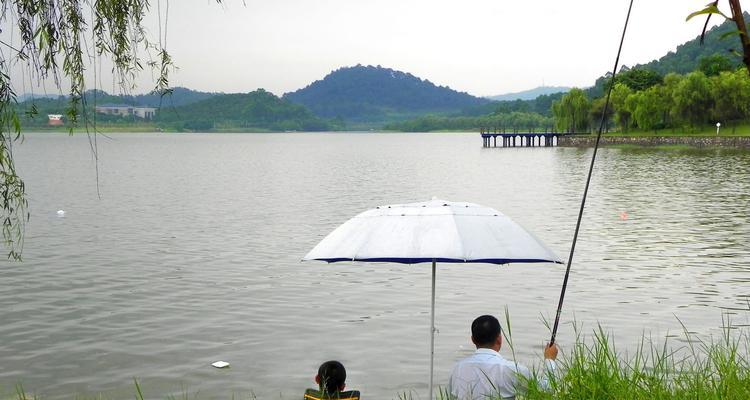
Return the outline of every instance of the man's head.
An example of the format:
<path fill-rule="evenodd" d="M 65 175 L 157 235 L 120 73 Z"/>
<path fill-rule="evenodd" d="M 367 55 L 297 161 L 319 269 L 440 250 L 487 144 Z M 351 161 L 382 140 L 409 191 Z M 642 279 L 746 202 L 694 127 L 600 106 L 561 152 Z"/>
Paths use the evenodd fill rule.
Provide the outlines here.
<path fill-rule="evenodd" d="M 327 361 L 320 365 L 315 380 L 319 385 L 320 390 L 329 395 L 339 391 L 343 391 L 345 387 L 346 371 L 344 367 L 340 362 L 332 360 L 333 361 Z"/>
<path fill-rule="evenodd" d="M 489 348 L 499 352 L 502 343 L 501 332 L 501 327 L 499 321 L 494 316 L 488 315 L 482 315 L 474 320 L 471 327 L 472 337 L 472 341 L 476 346 L 478 348 Z"/>

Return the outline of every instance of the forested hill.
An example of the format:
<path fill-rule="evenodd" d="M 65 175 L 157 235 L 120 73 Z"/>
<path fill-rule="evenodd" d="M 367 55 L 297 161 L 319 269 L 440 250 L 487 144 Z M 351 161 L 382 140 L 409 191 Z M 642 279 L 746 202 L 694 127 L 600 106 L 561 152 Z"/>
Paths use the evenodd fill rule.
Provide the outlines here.
<path fill-rule="evenodd" d="M 684 74 L 698 69 L 699 63 L 702 58 L 718 54 L 722 55 L 730 59 L 739 66 L 741 62 L 741 58 L 732 54 L 730 50 L 734 50 L 741 51 L 740 41 L 733 35 L 722 40 L 721 36 L 728 32 L 736 31 L 736 24 L 732 21 L 725 21 L 725 22 L 709 30 L 706 34 L 703 46 L 700 43 L 700 34 L 696 38 L 677 47 L 676 51 L 671 51 L 657 60 L 654 60 L 646 64 L 637 65 L 633 68 L 641 68 L 651 70 L 663 75 L 672 72 Z M 746 20 L 750 20 L 750 14 L 746 13 L 744 15 Z M 712 18 L 722 18 L 716 15 Z M 695 17 L 703 20 L 705 17 Z"/>
<path fill-rule="evenodd" d="M 157 93 L 150 93 L 134 95 L 120 95 L 110 94 L 100 89 L 93 89 L 85 91 L 85 98 L 87 103 L 92 104 L 124 104 L 134 106 L 161 107 L 177 107 L 197 102 L 220 94 L 221 93 L 203 92 L 181 87 L 174 87 L 168 93 L 163 96 Z M 16 98 L 19 103 L 26 102 L 43 102 L 47 100 L 67 100 L 68 96 L 53 94 L 39 94 L 23 93 Z"/>
<path fill-rule="evenodd" d="M 169 93 L 162 96 L 156 93 L 152 93 L 133 96 L 133 104 L 154 107 L 177 107 L 201 101 L 221 94 L 219 93 L 197 91 L 182 87 L 175 87 Z"/>
<path fill-rule="evenodd" d="M 446 112 L 457 111 L 463 108 L 487 103 L 488 99 L 483 99 L 442 86 L 438 86 L 427 80 L 423 80 L 410 74 L 388 68 L 358 65 L 353 67 L 344 67 L 330 73 L 324 79 L 317 81 L 302 89 L 284 95 L 285 99 L 307 106 L 318 116 L 329 118 L 338 118 L 356 121 L 380 121 L 391 119 L 400 114 L 411 114 L 429 112 Z"/>
<path fill-rule="evenodd" d="M 215 95 L 205 100 L 179 107 L 162 107 L 156 118 L 156 122 L 165 129 L 203 131 L 228 130 L 255 131 L 259 130 L 280 131 L 316 131 L 336 129 L 331 123 L 315 116 L 305 107 L 280 98 L 269 92 L 260 89 L 250 93 Z"/>
<path fill-rule="evenodd" d="M 498 101 L 533 100 L 541 96 L 562 93 L 567 93 L 572 88 L 561 86 L 544 86 L 519 92 L 502 94 L 502 95 L 489 96 L 488 98 L 492 100 Z"/>

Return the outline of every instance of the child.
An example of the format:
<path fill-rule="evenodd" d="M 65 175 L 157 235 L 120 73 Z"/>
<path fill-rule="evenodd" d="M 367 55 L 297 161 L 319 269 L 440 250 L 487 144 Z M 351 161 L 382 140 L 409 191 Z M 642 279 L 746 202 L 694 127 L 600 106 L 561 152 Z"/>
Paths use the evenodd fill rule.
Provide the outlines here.
<path fill-rule="evenodd" d="M 344 367 L 340 362 L 331 360 L 321 364 L 315 377 L 315 381 L 319 386 L 319 390 L 307 389 L 304 396 L 304 400 L 325 400 L 329 399 L 346 400 L 359 400 L 360 396 L 359 391 L 344 391 L 345 387 L 346 371 Z"/>

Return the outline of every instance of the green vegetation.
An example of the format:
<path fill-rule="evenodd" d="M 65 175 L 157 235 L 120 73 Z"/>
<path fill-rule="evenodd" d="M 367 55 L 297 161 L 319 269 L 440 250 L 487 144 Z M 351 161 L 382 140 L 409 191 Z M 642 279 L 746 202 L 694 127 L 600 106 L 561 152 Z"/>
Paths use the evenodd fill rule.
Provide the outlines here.
<path fill-rule="evenodd" d="M 156 125 L 165 130 L 210 132 L 210 131 L 318 131 L 340 129 L 344 126 L 339 122 L 325 121 L 315 116 L 305 107 L 280 98 L 269 92 L 260 89 L 246 94 L 232 94 L 216 95 L 205 100 L 179 107 L 167 107 L 161 109 L 156 118 Z"/>
<path fill-rule="evenodd" d="M 558 359 L 558 373 L 546 375 L 550 380 L 551 391 L 543 391 L 539 386 L 540 371 L 528 384 L 527 394 L 515 397 L 520 400 L 555 400 L 602 399 L 606 400 L 695 399 L 711 399 L 738 400 L 750 398 L 750 333 L 746 328 L 741 330 L 726 324 L 720 337 L 704 340 L 684 329 L 680 347 L 673 347 L 669 340 L 654 342 L 644 335 L 635 351 L 628 353 L 618 351 L 612 338 L 600 327 L 587 339 L 579 333 L 573 346 Z M 438 400 L 452 400 L 450 396 L 443 387 L 438 393 Z M 398 395 L 399 400 L 413 399 L 411 392 Z M 487 400 L 501 400 L 498 396 Z"/>
<path fill-rule="evenodd" d="M 646 130 L 639 128 L 630 128 L 627 132 L 619 131 L 611 131 L 603 134 L 606 137 L 651 137 L 657 136 L 662 137 L 716 137 L 716 127 L 713 125 L 704 125 L 692 129 L 688 128 L 660 129 L 655 134 L 653 130 Z M 738 123 L 732 126 L 722 125 L 720 132 L 720 137 L 743 136 L 750 136 L 750 123 L 746 122 L 744 123 Z"/>
<path fill-rule="evenodd" d="M 458 116 L 480 116 L 490 114 L 501 114 L 514 112 L 535 113 L 548 117 L 552 115 L 551 108 L 553 102 L 562 98 L 564 92 L 541 95 L 532 100 L 524 100 L 498 101 L 478 106 L 469 107 L 461 111 Z"/>
<path fill-rule="evenodd" d="M 728 21 L 706 32 L 705 44 L 701 46 L 699 37 L 678 47 L 676 52 L 671 52 L 658 60 L 631 68 L 624 66 L 616 78 L 610 106 L 606 116 L 606 130 L 638 135 L 647 131 L 654 132 L 670 130 L 672 134 L 690 134 L 712 129 L 716 121 L 724 124 L 723 133 L 734 132 L 750 117 L 750 89 L 747 71 L 737 69 L 742 65 L 739 58 L 727 51 L 727 47 L 737 46 L 735 42 L 720 39 L 737 29 L 733 21 Z M 610 73 L 598 79 L 593 87 L 585 89 L 573 89 L 569 92 L 539 96 L 534 100 L 520 100 L 488 103 L 465 108 L 460 114 L 424 116 L 412 120 L 386 124 L 385 129 L 408 131 L 478 130 L 482 127 L 515 127 L 521 129 L 536 129 L 549 126 L 565 132 L 587 133 L 597 127 L 604 111 L 605 89 L 613 79 Z M 532 117 L 536 113 L 543 117 L 555 116 L 553 121 Z M 519 122 L 518 114 L 512 118 L 512 113 L 524 113 L 523 121 Z"/>
<path fill-rule="evenodd" d="M 343 128 L 341 121 L 326 121 L 315 116 L 303 106 L 291 103 L 261 89 L 247 94 L 219 94 L 204 96 L 191 91 L 190 97 L 180 96 L 176 99 L 184 105 L 176 107 L 170 106 L 167 98 L 154 119 L 150 121 L 133 116 L 106 115 L 94 112 L 94 105 L 106 103 L 128 104 L 128 98 L 121 96 L 113 96 L 103 92 L 87 92 L 85 106 L 82 110 L 88 117 L 92 126 L 101 131 L 195 131 L 206 132 L 219 131 L 228 132 L 311 131 L 338 130 Z M 28 130 L 57 130 L 61 129 L 48 126 L 47 114 L 61 114 L 67 105 L 68 99 L 61 97 L 56 99 L 43 98 L 26 101 L 18 105 L 24 128 Z M 197 97 L 204 97 L 203 100 L 193 101 Z M 33 108 L 35 112 L 28 112 Z"/>
<path fill-rule="evenodd" d="M 700 36 L 677 47 L 676 51 L 671 51 L 662 57 L 658 59 L 642 65 L 637 65 L 633 68 L 653 71 L 661 75 L 665 75 L 669 73 L 674 73 L 685 74 L 698 69 L 702 59 L 709 58 L 716 55 L 725 56 L 731 56 L 731 49 L 741 50 L 741 44 L 734 38 L 721 39 L 737 29 L 733 21 L 727 21 L 706 32 L 703 45 L 700 42 Z M 735 69 L 741 65 L 741 59 L 733 56 L 728 59 L 732 67 L 731 69 Z M 745 19 L 750 18 L 749 14 L 745 13 Z"/>
<path fill-rule="evenodd" d="M 581 329 L 574 324 L 576 335 L 574 343 L 568 348 L 563 348 L 558 359 L 558 369 L 555 374 L 546 376 L 550 379 L 551 392 L 544 391 L 539 387 L 540 370 L 535 374 L 535 378 L 527 383 L 527 393 L 516 398 L 522 400 L 564 400 L 593 399 L 616 400 L 641 400 L 660 399 L 664 400 L 701 399 L 743 400 L 750 398 L 750 329 L 746 326 L 733 326 L 726 316 L 720 336 L 703 339 L 692 333 L 684 325 L 682 336 L 675 339 L 654 339 L 645 335 L 641 337 L 636 347 L 628 352 L 619 351 L 611 336 L 599 327 L 588 336 L 581 335 Z M 23 387 L 18 385 L 15 395 L 4 394 L 6 400 L 32 400 L 38 397 L 26 393 Z M 135 399 L 143 399 L 146 391 L 136 380 L 134 391 Z M 398 400 L 411 400 L 419 397 L 410 391 L 396 394 Z M 440 400 L 451 400 L 445 388 L 438 388 L 436 397 Z M 504 341 L 514 355 L 511 330 L 507 334 Z M 184 390 L 180 398 L 200 398 L 196 393 L 192 395 Z M 239 397 L 256 399 L 253 391 Z M 98 399 L 105 398 L 99 394 Z"/>
<path fill-rule="evenodd" d="M 283 95 L 284 99 L 307 106 L 315 115 L 324 118 L 337 118 L 350 122 L 385 122 L 397 120 L 400 114 L 448 113 L 457 112 L 465 108 L 488 103 L 489 100 L 479 98 L 442 86 L 438 86 L 427 80 L 423 80 L 410 74 L 378 66 L 358 66 L 341 68 L 332 72 L 323 79 L 315 82 L 302 89 Z"/>
<path fill-rule="evenodd" d="M 96 63 L 110 66 L 114 77 L 120 87 L 127 90 L 136 76 L 147 66 L 155 73 L 155 93 L 164 94 L 169 92 L 169 73 L 173 68 L 172 58 L 161 43 L 166 43 L 166 29 L 162 30 L 159 22 L 159 37 L 155 40 L 147 35 L 143 22 L 149 7 L 149 0 L 112 1 L 50 0 L 3 0 L 1 30 L 17 40 L 0 54 L 0 183 L 0 219 L 2 223 L 2 241 L 8 251 L 8 258 L 20 260 L 23 247 L 25 225 L 29 218 L 24 182 L 16 173 L 12 143 L 20 139 L 24 115 L 18 113 L 16 92 L 19 85 L 11 81 L 11 68 L 23 68 L 27 77 L 42 86 L 46 83 L 60 89 L 63 81 L 67 85 L 68 103 L 63 112 L 72 126 L 81 122 L 88 127 L 87 114 L 80 113 L 87 103 L 83 95 L 87 87 L 84 72 L 89 66 L 89 55 L 96 55 Z M 33 115 L 37 110 L 32 106 L 24 110 Z"/>
<path fill-rule="evenodd" d="M 607 116 L 606 127 L 611 127 L 613 122 L 615 128 L 624 133 L 630 133 L 633 128 L 656 133 L 660 129 L 686 130 L 690 133 L 701 131 L 721 121 L 724 130 L 730 129 L 735 134 L 737 126 L 750 119 L 750 76 L 744 68 L 733 71 L 724 71 L 712 76 L 707 76 L 701 71 L 694 71 L 686 75 L 668 74 L 659 84 L 655 78 L 648 84 L 644 84 L 640 81 L 630 86 L 625 82 L 618 79 L 612 91 L 611 100 L 611 108 L 612 114 Z M 580 112 L 566 105 L 575 102 L 582 109 L 587 99 L 582 91 L 571 92 L 553 106 L 558 127 L 569 132 L 586 132 L 598 125 L 602 112 L 600 107 L 593 107 L 586 120 L 574 126 L 570 124 L 571 119 L 580 117 Z M 601 98 L 594 101 L 601 102 Z"/>
<path fill-rule="evenodd" d="M 558 101 L 553 102 L 552 107 L 553 114 L 555 118 L 555 125 L 557 129 L 561 131 L 576 132 L 587 128 L 589 124 L 589 116 L 592 104 L 582 89 L 574 88 L 566 94 Z"/>
<path fill-rule="evenodd" d="M 519 112 L 512 112 L 508 113 L 495 113 L 487 115 L 475 117 L 463 116 L 453 117 L 430 115 L 407 121 L 393 123 L 385 125 L 383 129 L 408 132 L 426 132 L 442 130 L 452 130 L 457 131 L 472 130 L 476 130 L 480 127 L 486 127 L 502 129 L 504 126 L 508 129 L 519 128 L 541 130 L 552 127 L 554 122 L 552 118 L 543 116 L 537 113 Z"/>
<path fill-rule="evenodd" d="M 746 330 L 738 332 L 727 326 L 720 338 L 704 341 L 685 331 L 684 336 L 685 345 L 674 349 L 666 339 L 661 343 L 654 343 L 644 336 L 637 349 L 632 354 L 624 354 L 618 351 L 612 339 L 601 328 L 596 331 L 591 339 L 587 341 L 579 337 L 568 354 L 563 357 L 560 363 L 564 373 L 551 376 L 552 392 L 541 391 L 537 382 L 529 382 L 529 392 L 521 399 L 689 399 L 714 399 L 737 400 L 750 398 L 750 338 Z"/>

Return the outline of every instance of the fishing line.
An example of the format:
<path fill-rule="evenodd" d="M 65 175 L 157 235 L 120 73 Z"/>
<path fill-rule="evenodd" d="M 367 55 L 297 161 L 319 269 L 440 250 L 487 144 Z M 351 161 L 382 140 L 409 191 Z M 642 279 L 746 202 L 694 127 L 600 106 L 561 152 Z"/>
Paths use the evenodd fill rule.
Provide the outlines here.
<path fill-rule="evenodd" d="M 564 279 L 558 305 L 554 324 L 550 341 L 550 345 L 554 344 L 558 327 L 572 263 L 577 240 L 584 210 L 597 153 L 608 110 L 612 91 L 615 84 L 615 79 L 626 32 L 634 0 L 630 0 L 628 11 L 623 29 L 618 51 L 609 86 L 600 124 L 598 131 L 584 191 L 579 212 Z"/>

